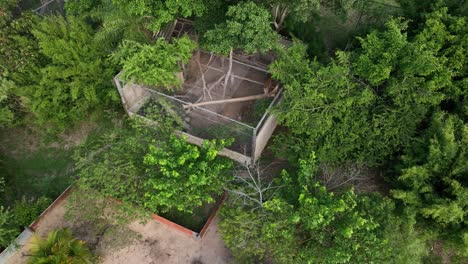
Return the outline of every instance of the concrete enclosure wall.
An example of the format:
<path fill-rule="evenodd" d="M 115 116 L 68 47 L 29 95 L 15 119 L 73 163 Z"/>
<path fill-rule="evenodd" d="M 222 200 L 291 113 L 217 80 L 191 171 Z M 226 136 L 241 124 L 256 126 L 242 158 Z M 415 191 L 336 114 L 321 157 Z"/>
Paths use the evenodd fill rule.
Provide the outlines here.
<path fill-rule="evenodd" d="M 257 132 L 256 138 L 254 143 L 255 145 L 254 149 L 253 160 L 256 161 L 260 156 L 262 152 L 266 146 L 274 131 L 278 124 L 277 120 L 276 119 L 273 115 L 270 115 L 266 120 L 258 133 Z"/>
<path fill-rule="evenodd" d="M 128 107 L 128 110 L 135 113 L 137 112 L 143 103 L 144 99 L 149 97 L 150 93 L 139 85 L 133 84 L 126 84 L 123 89 L 122 92 L 123 97 L 124 97 Z"/>
<path fill-rule="evenodd" d="M 250 157 L 246 156 L 234 151 L 224 148 L 218 152 L 219 155 L 230 158 L 231 159 L 245 165 L 250 165 L 252 161 Z M 176 132 L 175 130 L 176 135 L 185 137 L 186 141 L 192 144 L 200 146 L 203 144 L 204 139 L 203 139 L 196 137 L 184 132 L 176 130 Z"/>

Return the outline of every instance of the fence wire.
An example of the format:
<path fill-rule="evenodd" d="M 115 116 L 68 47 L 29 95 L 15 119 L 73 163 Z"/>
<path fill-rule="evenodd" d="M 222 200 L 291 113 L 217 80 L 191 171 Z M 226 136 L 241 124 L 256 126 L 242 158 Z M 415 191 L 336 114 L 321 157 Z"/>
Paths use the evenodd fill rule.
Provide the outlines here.
<path fill-rule="evenodd" d="M 232 139 L 233 143 L 227 148 L 247 156 L 251 156 L 252 152 L 252 146 L 255 128 L 224 116 L 212 111 L 200 107 L 196 107 L 189 109 L 184 109 L 185 102 L 156 91 L 148 89 L 150 96 L 145 98 L 138 110 L 135 114 L 150 118 L 154 112 L 154 108 L 158 109 L 161 114 L 169 114 L 175 116 L 182 124 L 182 130 L 187 133 L 196 137 L 204 139 Z"/>
<path fill-rule="evenodd" d="M 64 10 L 65 0 L 42 0 L 37 4 L 41 4 L 39 6 L 34 9 L 33 10 L 33 11 L 42 16 L 46 15 L 55 14 L 63 14 Z M 36 1 L 29 1 L 32 2 L 38 2 Z"/>

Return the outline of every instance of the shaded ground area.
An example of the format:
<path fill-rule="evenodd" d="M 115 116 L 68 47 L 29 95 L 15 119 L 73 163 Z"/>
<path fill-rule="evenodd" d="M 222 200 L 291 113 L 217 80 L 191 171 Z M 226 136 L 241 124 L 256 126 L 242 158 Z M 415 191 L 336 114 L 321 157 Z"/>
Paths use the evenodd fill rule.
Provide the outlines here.
<path fill-rule="evenodd" d="M 0 129 L 0 178 L 4 178 L 6 187 L 3 194 L 3 206 L 12 206 L 16 200 L 20 200 L 24 197 L 28 200 L 38 198 L 42 196 L 54 199 L 69 186 L 74 176 L 74 169 L 72 156 L 77 147 L 82 143 L 91 140 L 101 133 L 105 133 L 115 125 L 109 120 L 102 118 L 92 118 L 88 121 L 82 122 L 62 133 L 55 136 L 49 135 L 36 126 L 32 125 L 25 125 L 13 128 Z"/>
<path fill-rule="evenodd" d="M 24 125 L 19 127 L 0 130 L 0 178 L 4 178 L 6 188 L 0 195 L 4 206 L 13 206 L 15 202 L 24 198 L 28 201 L 35 200 L 41 197 L 46 197 L 54 200 L 61 193 L 62 193 L 71 182 L 74 175 L 72 156 L 74 149 L 81 143 L 86 141 L 88 136 L 98 125 L 94 122 L 88 122 L 82 122 L 69 130 L 54 137 L 47 137 L 39 128 L 32 125 Z"/>
<path fill-rule="evenodd" d="M 145 225 L 134 223 L 129 226 L 132 230 L 142 235 L 141 239 L 139 239 L 132 244 L 116 251 L 105 251 L 103 255 L 103 263 L 113 264 L 122 263 L 211 263 L 228 263 L 232 256 L 221 239 L 217 229 L 217 218 L 212 224 L 203 240 L 197 240 L 189 237 L 174 230 L 170 229 L 158 222 L 150 221 Z"/>
<path fill-rule="evenodd" d="M 200 233 L 205 224 L 210 216 L 216 208 L 217 204 L 216 201 L 212 203 L 205 203 L 204 205 L 197 207 L 193 209 L 193 213 L 185 213 L 176 211 L 172 212 L 158 214 L 168 220 L 169 220 L 182 226 L 198 233 Z M 214 200 L 218 201 L 222 199 L 222 196 L 217 195 L 217 196 L 213 195 Z"/>
<path fill-rule="evenodd" d="M 231 253 L 226 247 L 219 234 L 217 228 L 218 218 L 213 222 L 204 238 L 200 240 L 189 237 L 158 222 L 150 220 L 145 224 L 141 224 L 137 221 L 132 223 L 126 227 L 111 232 L 107 232 L 100 237 L 89 237 L 86 226 L 75 226 L 74 223 L 64 220 L 65 208 L 66 199 L 51 210 L 39 223 L 37 227 L 36 233 L 42 237 L 52 230 L 57 228 L 68 227 L 72 228 L 74 235 L 91 246 L 100 257 L 100 263 L 125 264 L 136 263 L 140 264 L 161 263 L 228 263 L 231 258 Z M 26 255 L 31 246 L 27 243 L 7 262 L 12 264 L 25 263 L 27 259 Z"/>

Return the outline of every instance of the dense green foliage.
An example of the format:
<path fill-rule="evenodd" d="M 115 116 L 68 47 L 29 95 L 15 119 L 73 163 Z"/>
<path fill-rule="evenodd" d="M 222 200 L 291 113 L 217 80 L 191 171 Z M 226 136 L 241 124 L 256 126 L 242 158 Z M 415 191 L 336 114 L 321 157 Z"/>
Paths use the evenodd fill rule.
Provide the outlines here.
<path fill-rule="evenodd" d="M 23 228 L 28 226 L 53 202 L 50 198 L 45 197 L 41 197 L 34 201 L 26 200 L 23 196 L 23 199 L 17 202 L 13 205 L 12 212 L 15 218 L 15 223 L 19 226 Z"/>
<path fill-rule="evenodd" d="M 232 49 L 239 49 L 248 54 L 257 53 L 263 53 L 275 48 L 279 40 L 279 35 L 270 27 L 270 15 L 268 11 L 252 2 L 242 2 L 229 8 L 226 14 L 227 19 L 224 23 L 216 25 L 214 29 L 208 30 L 204 35 L 204 46 L 209 50 L 216 53 L 227 55 Z"/>
<path fill-rule="evenodd" d="M 217 142 L 215 140 L 209 141 L 205 141 L 201 147 L 188 144 L 185 138 L 181 139 L 175 136 L 171 136 L 168 141 L 160 146 L 150 145 L 148 153 L 144 157 L 143 163 L 147 166 L 146 172 L 150 175 L 145 184 L 148 189 L 145 194 L 145 207 L 155 212 L 161 211 L 166 212 L 174 209 L 179 211 L 188 212 L 192 212 L 193 208 L 201 206 L 205 203 L 212 203 L 216 200 L 211 196 L 214 194 L 221 194 L 229 177 L 229 170 L 233 162 L 217 156 L 218 151 L 222 149 L 228 142 L 223 141 Z"/>
<path fill-rule="evenodd" d="M 0 34 L 0 70 L 0 127 L 8 127 L 20 123 L 21 115 L 24 110 L 25 99 L 21 97 L 24 87 L 33 83 L 37 80 L 37 70 L 36 66 L 40 64 L 42 57 L 40 54 L 38 45 L 33 36 L 31 31 L 34 25 L 38 23 L 38 17 L 30 12 L 22 13 L 20 17 L 13 19 L 13 11 L 18 1 L 6 1 L 0 6 L 1 10 L 0 23 L 1 27 Z"/>
<path fill-rule="evenodd" d="M 196 46 L 197 45 L 186 36 L 169 43 L 163 39 L 159 39 L 153 44 L 144 45 L 133 41 L 123 41 L 117 52 L 113 54 L 113 60 L 122 65 L 123 72 L 122 77 L 123 80 L 132 81 L 136 83 L 148 85 L 167 90 L 174 90 L 181 87 L 183 81 L 175 74 L 182 71 L 181 64 L 185 64 L 189 61 Z"/>
<path fill-rule="evenodd" d="M 16 225 L 15 227 L 13 223 L 14 221 L 14 217 L 10 211 L 2 206 L 0 206 L 0 247 L 6 247 L 15 239 L 18 234 L 18 231 Z"/>
<path fill-rule="evenodd" d="M 112 0 L 113 3 L 120 8 L 125 9 L 128 14 L 137 16 L 150 18 L 147 24 L 147 28 L 154 32 L 158 32 L 163 26 L 172 21 L 178 17 L 182 17 L 201 16 L 206 8 L 204 0 L 197 0 L 193 1 L 183 0 L 184 1 L 176 0 L 169 0 L 159 1 L 145 0 L 141 1 L 133 0 L 129 1 L 125 0 Z"/>
<path fill-rule="evenodd" d="M 133 203 L 142 206 L 144 197 L 145 189 L 144 190 L 145 177 L 141 177 L 145 172 L 143 164 L 143 158 L 153 138 L 165 138 L 173 130 L 166 131 L 153 127 L 148 126 L 136 119 L 135 122 L 121 124 L 107 133 L 99 137 L 95 142 L 91 142 L 82 146 L 75 154 L 76 167 L 79 178 L 77 183 L 83 191 L 90 191 L 89 196 L 108 197 L 112 197 L 128 204 Z M 86 205 L 77 204 L 76 207 L 85 207 Z"/>
<path fill-rule="evenodd" d="M 446 261 L 465 263 L 468 256 L 467 194 L 468 42 L 468 2 L 455 0 L 426 1 L 422 0 L 287 0 L 228 1 L 224 0 L 164 0 L 67 0 L 64 11 L 38 15 L 26 10 L 34 1 L 0 0 L 0 246 L 7 246 L 72 180 L 76 180 L 76 190 L 69 198 L 68 219 L 92 230 L 97 238 L 110 228 L 118 229 L 150 211 L 190 222 L 203 222 L 203 217 L 191 215 L 204 211 L 227 188 L 231 195 L 221 213 L 220 231 L 228 247 L 240 263 L 430 263 Z M 175 129 L 183 129 L 183 122 L 169 102 L 150 98 L 140 110 L 152 121 L 135 119 L 121 121 L 117 92 L 112 85 L 112 77 L 123 69 L 122 79 L 148 85 L 164 91 L 179 92 L 182 82 L 181 73 L 197 45 L 212 52 L 252 61 L 277 59 L 269 67 L 269 74 L 283 85 L 283 98 L 273 113 L 284 127 L 276 136 L 271 148 L 277 157 L 288 161 L 286 172 L 263 175 L 263 168 L 231 173 L 231 162 L 216 155 L 230 140 L 206 141 L 200 148 L 172 135 Z M 65 259 L 70 245 L 84 251 L 68 230 L 53 233 L 40 251 L 58 251 L 47 263 Z M 194 20 L 193 38 L 162 39 L 158 37 L 174 26 L 177 16 Z M 84 139 L 89 131 L 74 130 L 83 120 L 99 128 L 89 141 Z M 226 127 L 221 124 L 204 130 L 217 139 L 226 135 Z M 256 101 L 249 110 L 252 117 L 263 114 L 265 101 Z M 105 111 L 113 117 L 111 124 L 99 122 Z M 41 137 L 48 131 L 48 142 Z M 224 84 L 234 77 L 226 75 Z"/>
<path fill-rule="evenodd" d="M 8 97 L 10 93 L 11 90 L 14 89 L 15 84 L 13 82 L 3 78 L 0 78 L 0 127 L 5 127 L 10 125 L 13 121 L 14 115 L 12 111 L 8 106 L 7 103 Z"/>
<path fill-rule="evenodd" d="M 261 260 L 271 254 L 277 263 L 302 263 L 310 261 L 314 263 L 413 263 L 418 261 L 424 252 L 424 246 L 416 237 L 410 226 L 393 214 L 394 204 L 390 199 L 377 196 L 360 196 L 354 193 L 352 189 L 338 194 L 330 192 L 315 179 L 316 166 L 312 157 L 309 161 L 300 161 L 301 167 L 296 175 L 283 172 L 283 178 L 278 192 L 271 194 L 275 190 L 267 190 L 264 194 L 265 199 L 261 203 L 252 195 L 247 199 L 239 193 L 253 194 L 252 190 L 244 191 L 254 184 L 250 182 L 243 182 L 232 190 L 231 202 L 222 212 L 223 218 L 220 231 L 227 244 L 233 251 L 235 256 L 244 261 L 255 259 Z"/>
<path fill-rule="evenodd" d="M 172 135 L 175 120 L 172 116 L 163 117 L 159 115 L 161 108 L 168 107 L 164 102 L 154 103 L 153 109 L 154 113 L 153 119 L 158 122 L 151 125 L 146 120 L 136 120 L 103 136 L 96 144 L 83 146 L 81 150 L 76 153 L 76 158 L 79 178 L 78 185 L 83 191 L 91 191 L 90 195 L 97 195 L 101 197 L 113 197 L 127 204 L 137 205 L 145 208 L 154 213 L 162 212 L 166 213 L 175 211 L 188 212 L 206 203 L 215 202 L 214 198 L 222 193 L 229 175 L 227 171 L 231 166 L 231 162 L 224 158 L 217 156 L 217 152 L 225 146 L 228 142 L 207 141 L 200 147 L 192 145 Z"/>
<path fill-rule="evenodd" d="M 305 48 L 299 45 L 293 47 L 271 66 L 271 74 L 285 84 L 284 102 L 278 112 L 278 118 L 293 130 L 295 142 L 291 146 L 314 150 L 321 161 L 334 162 L 349 160 L 364 161 L 369 164 L 380 164 L 392 154 L 410 143 L 416 135 L 418 128 L 433 108 L 441 104 L 443 100 L 451 101 L 459 108 L 462 104 L 462 92 L 465 82 L 459 80 L 465 73 L 465 43 L 459 40 L 464 34 L 464 19 L 450 17 L 443 10 L 431 15 L 422 31 L 410 40 L 405 32 L 406 23 L 396 18 L 387 23 L 387 30 L 382 32 L 373 32 L 361 40 L 362 49 L 354 53 L 337 52 L 337 59 L 325 66 L 315 61 L 310 62 L 305 57 Z M 320 139 L 318 144 L 313 140 L 304 140 L 305 138 Z M 453 21 L 453 27 L 444 25 Z"/>
<path fill-rule="evenodd" d="M 49 233 L 46 238 L 42 239 L 35 235 L 33 238 L 30 256 L 28 259 L 28 263 L 35 263 L 58 264 L 66 263 L 75 264 L 85 264 L 93 262 L 93 256 L 88 248 L 83 241 L 74 238 L 70 229 L 60 229 L 58 230 L 54 230 Z"/>
<path fill-rule="evenodd" d="M 13 19 L 13 9 L 7 5 L 7 7 L 2 7 L 0 25 L 2 25 L 2 29 L 0 32 L 0 57 L 2 62 L 0 65 L 0 76 L 11 78 L 17 82 L 21 82 L 21 84 L 28 83 L 26 78 L 20 78 L 23 76 L 30 76 L 34 74 L 34 69 L 31 69 L 31 66 L 36 65 L 41 57 L 38 53 L 38 46 L 34 39 L 31 31 L 39 20 L 37 16 L 30 12 L 22 13 L 19 18 Z M 17 1 L 6 1 L 13 3 L 12 6 L 16 5 Z"/>

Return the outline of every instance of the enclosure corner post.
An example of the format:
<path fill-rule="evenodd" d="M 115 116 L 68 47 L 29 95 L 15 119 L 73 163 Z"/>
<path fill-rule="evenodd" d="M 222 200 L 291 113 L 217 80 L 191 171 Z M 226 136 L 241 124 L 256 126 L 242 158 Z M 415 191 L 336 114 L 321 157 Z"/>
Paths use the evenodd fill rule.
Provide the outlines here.
<path fill-rule="evenodd" d="M 256 150 L 257 128 L 254 128 L 253 131 L 252 142 L 251 159 L 251 164 L 254 164 L 256 162 L 257 158 Z"/>

